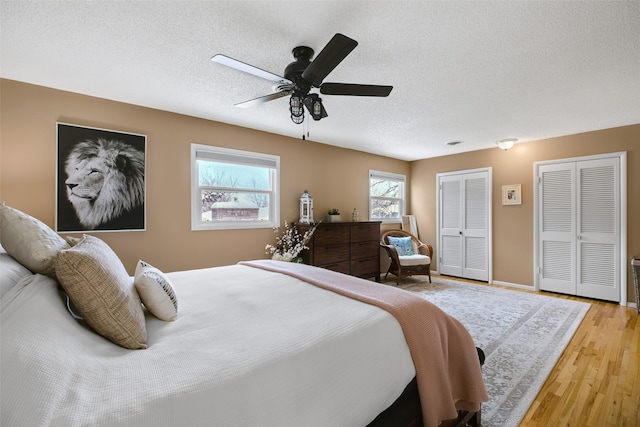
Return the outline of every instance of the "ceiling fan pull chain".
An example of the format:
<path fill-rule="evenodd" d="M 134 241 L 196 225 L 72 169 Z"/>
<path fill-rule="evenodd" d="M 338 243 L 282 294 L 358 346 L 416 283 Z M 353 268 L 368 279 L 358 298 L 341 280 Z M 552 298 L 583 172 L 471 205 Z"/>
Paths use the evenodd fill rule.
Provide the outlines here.
<path fill-rule="evenodd" d="M 306 140 L 307 137 L 309 137 L 309 121 L 307 120 L 303 122 L 303 132 L 302 139 L 305 140 Z"/>

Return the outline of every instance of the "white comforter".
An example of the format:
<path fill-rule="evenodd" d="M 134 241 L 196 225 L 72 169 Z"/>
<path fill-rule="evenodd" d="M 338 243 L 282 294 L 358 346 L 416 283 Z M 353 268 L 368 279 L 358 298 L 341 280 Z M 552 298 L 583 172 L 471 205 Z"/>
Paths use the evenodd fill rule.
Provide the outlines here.
<path fill-rule="evenodd" d="M 178 320 L 169 323 L 147 316 L 148 350 L 126 350 L 115 345 L 82 326 L 68 314 L 54 281 L 40 274 L 24 281 L 3 296 L 0 314 L 0 426 L 77 426 L 305 426 L 364 426 L 396 399 L 416 373 L 401 329 L 396 320 L 384 310 L 321 289 L 291 277 L 246 266 L 234 266 L 170 273 L 179 302 Z"/>

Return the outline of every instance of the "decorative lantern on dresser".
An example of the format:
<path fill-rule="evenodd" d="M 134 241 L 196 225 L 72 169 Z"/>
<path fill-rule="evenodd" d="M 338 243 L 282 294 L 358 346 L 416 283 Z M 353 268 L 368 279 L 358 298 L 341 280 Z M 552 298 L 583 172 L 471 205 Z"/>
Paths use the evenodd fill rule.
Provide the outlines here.
<path fill-rule="evenodd" d="M 313 199 L 306 189 L 305 189 L 303 193 L 300 198 L 300 218 L 299 223 L 304 224 L 313 224 Z"/>

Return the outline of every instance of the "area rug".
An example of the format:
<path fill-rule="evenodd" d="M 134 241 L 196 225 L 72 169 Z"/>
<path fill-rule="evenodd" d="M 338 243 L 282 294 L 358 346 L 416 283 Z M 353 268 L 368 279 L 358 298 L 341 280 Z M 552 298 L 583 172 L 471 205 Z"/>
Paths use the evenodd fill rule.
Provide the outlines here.
<path fill-rule="evenodd" d="M 515 291 L 488 286 L 470 284 L 435 276 L 431 285 L 425 276 L 414 276 L 400 281 L 400 288 L 417 293 L 460 321 L 469 331 L 477 346 L 484 350 L 486 357 L 483 373 L 490 400 L 482 405 L 482 426 L 487 427 L 517 427 L 524 416 L 589 309 L 590 304 L 531 293 Z"/>

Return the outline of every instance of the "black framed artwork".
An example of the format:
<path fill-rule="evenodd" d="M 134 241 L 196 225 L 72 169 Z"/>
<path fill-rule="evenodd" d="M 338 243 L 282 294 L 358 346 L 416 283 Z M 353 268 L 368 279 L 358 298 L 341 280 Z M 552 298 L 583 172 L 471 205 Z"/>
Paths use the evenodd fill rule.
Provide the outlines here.
<path fill-rule="evenodd" d="M 146 136 L 103 129 L 87 127 L 64 123 L 57 123 L 56 215 L 56 228 L 58 232 L 117 231 L 146 231 Z"/>

